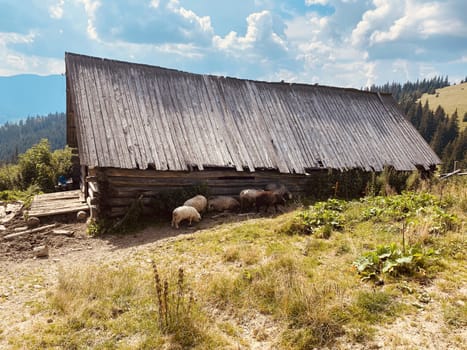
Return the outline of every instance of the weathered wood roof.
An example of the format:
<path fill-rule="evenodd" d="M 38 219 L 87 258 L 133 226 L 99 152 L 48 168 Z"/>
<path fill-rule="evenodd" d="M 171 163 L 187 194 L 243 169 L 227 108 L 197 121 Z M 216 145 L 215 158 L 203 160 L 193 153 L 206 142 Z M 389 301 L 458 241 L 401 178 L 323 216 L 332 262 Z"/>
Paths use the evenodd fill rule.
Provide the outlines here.
<path fill-rule="evenodd" d="M 387 164 L 398 170 L 413 170 L 417 165 L 426 169 L 440 161 L 416 130 L 404 117 L 391 96 L 349 89 L 313 85 L 265 82 L 187 73 L 158 67 L 97 58 L 67 53 L 66 59 L 68 132 L 75 135 L 82 163 L 91 167 L 107 167 L 131 169 L 186 170 L 196 167 L 200 170 L 209 167 L 231 167 L 237 170 L 275 169 L 284 173 L 304 173 L 313 168 L 382 170 Z"/>

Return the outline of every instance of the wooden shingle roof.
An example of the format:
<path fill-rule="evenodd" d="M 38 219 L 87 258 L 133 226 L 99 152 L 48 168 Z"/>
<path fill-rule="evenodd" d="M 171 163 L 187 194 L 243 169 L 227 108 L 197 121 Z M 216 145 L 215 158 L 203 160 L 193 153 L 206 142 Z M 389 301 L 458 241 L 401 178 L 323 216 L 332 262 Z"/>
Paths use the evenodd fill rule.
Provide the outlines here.
<path fill-rule="evenodd" d="M 66 53 L 68 133 L 69 143 L 79 148 L 81 164 L 91 167 L 131 168 L 182 171 L 197 167 L 200 171 L 207 167 L 231 167 L 237 170 L 275 169 L 284 173 L 304 173 L 313 168 L 382 170 L 384 166 L 392 166 L 397 170 L 412 170 L 419 166 L 426 169 L 441 162 L 413 126 L 406 120 L 391 95 L 373 93 L 356 90 L 303 84 L 273 83 L 188 73 L 152 66 L 116 61 Z"/>

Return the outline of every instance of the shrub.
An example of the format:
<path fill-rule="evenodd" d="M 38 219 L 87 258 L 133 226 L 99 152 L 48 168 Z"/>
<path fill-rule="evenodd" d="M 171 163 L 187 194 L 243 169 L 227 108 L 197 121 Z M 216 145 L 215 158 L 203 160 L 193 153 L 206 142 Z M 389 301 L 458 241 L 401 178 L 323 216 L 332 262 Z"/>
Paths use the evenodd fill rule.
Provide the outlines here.
<path fill-rule="evenodd" d="M 441 205 L 440 201 L 433 195 L 426 193 L 403 192 L 401 195 L 366 197 L 361 201 L 367 206 L 363 211 L 362 218 L 365 220 L 372 218 L 379 218 L 393 220 L 391 219 L 400 220 L 417 215 L 417 211 L 422 208 Z"/>
<path fill-rule="evenodd" d="M 432 248 L 425 250 L 418 246 L 411 246 L 405 251 L 399 248 L 393 243 L 389 245 L 379 245 L 376 250 L 365 253 L 354 261 L 353 264 L 356 268 L 358 272 L 362 276 L 362 280 L 379 280 L 380 276 L 386 274 L 394 276 L 402 275 L 406 275 L 410 276 L 418 272 L 424 271 L 429 265 L 433 264 L 435 257 L 438 253 Z"/>
<path fill-rule="evenodd" d="M 46 139 L 42 139 L 41 141 L 19 156 L 19 164 L 22 188 L 25 188 L 31 184 L 37 184 L 45 191 L 54 189 L 55 182 L 52 177 L 53 173 L 51 166 L 51 162 L 52 158 L 50 150 L 50 144 Z"/>
<path fill-rule="evenodd" d="M 21 186 L 19 166 L 17 165 L 5 165 L 0 167 L 0 191 L 13 190 L 18 190 Z"/>
<path fill-rule="evenodd" d="M 21 189 L 25 189 L 31 185 L 38 185 L 42 191 L 49 192 L 54 190 L 57 179 L 59 175 L 69 176 L 71 169 L 71 148 L 67 147 L 62 150 L 57 150 L 52 153 L 50 150 L 50 145 L 47 139 L 42 139 L 40 142 L 29 149 L 23 154 L 19 155 L 19 163 L 18 163 L 20 179 L 20 185 Z"/>
<path fill-rule="evenodd" d="M 384 195 L 390 195 L 402 192 L 406 188 L 407 180 L 410 175 L 410 172 L 405 172 L 397 171 L 391 167 L 385 167 L 383 171 L 377 175 L 375 182 L 375 192 Z"/>
<path fill-rule="evenodd" d="M 325 202 L 319 202 L 305 210 L 300 211 L 297 215 L 282 231 L 288 234 L 315 234 L 319 237 L 324 238 L 328 238 L 333 230 L 339 230 L 343 228 L 345 217 L 341 214 L 347 204 L 345 201 L 333 199 L 331 199 Z"/>

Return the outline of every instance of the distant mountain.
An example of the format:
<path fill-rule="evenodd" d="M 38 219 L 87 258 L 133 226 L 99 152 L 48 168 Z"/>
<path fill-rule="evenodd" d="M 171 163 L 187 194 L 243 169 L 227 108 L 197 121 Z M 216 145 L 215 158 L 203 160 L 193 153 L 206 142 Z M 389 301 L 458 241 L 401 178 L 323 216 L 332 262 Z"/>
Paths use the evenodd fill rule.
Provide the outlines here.
<path fill-rule="evenodd" d="M 36 75 L 16 75 L 18 76 L 0 77 L 0 126 L 8 121 L 16 121 L 20 119 L 25 119 L 29 116 L 46 115 L 50 113 L 60 113 L 65 112 L 66 104 L 66 88 L 65 77 L 61 75 L 40 76 Z"/>

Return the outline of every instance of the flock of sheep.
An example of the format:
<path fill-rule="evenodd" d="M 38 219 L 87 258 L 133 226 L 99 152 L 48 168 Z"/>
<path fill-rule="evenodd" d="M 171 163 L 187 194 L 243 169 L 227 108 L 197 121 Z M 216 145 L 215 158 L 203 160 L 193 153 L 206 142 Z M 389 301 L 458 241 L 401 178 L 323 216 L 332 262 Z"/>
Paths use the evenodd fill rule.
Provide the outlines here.
<path fill-rule="evenodd" d="M 263 189 L 247 189 L 240 191 L 239 200 L 231 196 L 218 196 L 207 199 L 202 195 L 197 195 L 185 201 L 183 205 L 174 209 L 172 213 L 172 226 L 178 229 L 181 221 L 188 220 L 190 225 L 193 221 L 197 222 L 201 220 L 201 214 L 207 210 L 220 212 L 229 211 L 242 211 L 254 209 L 258 212 L 263 208 L 265 208 L 266 213 L 272 205 L 277 213 L 278 209 L 277 205 L 285 205 L 286 201 L 292 198 L 291 194 L 283 184 L 269 184 Z"/>

